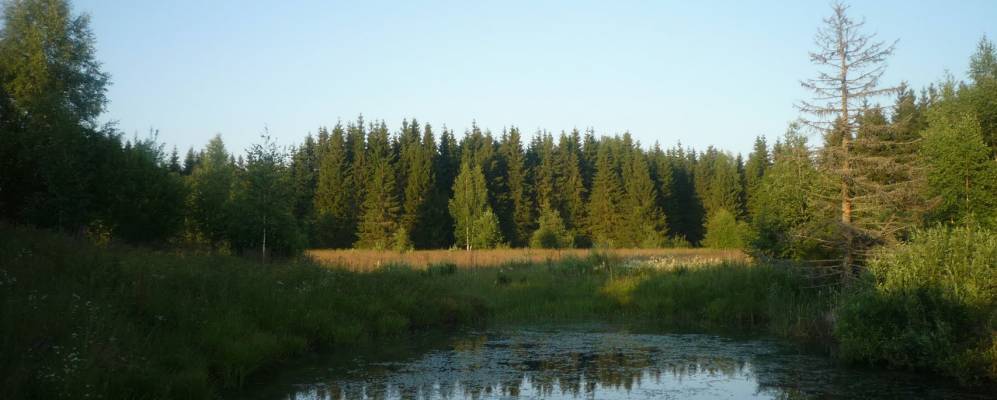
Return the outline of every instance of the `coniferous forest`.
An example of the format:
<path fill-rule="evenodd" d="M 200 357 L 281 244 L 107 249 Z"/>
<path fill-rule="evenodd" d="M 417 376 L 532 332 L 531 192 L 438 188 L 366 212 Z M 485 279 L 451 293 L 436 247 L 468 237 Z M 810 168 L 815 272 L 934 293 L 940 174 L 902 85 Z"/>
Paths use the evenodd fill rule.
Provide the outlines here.
<path fill-rule="evenodd" d="M 202 148 L 181 149 L 160 141 L 156 132 L 130 137 L 112 124 L 101 124 L 111 77 L 101 66 L 89 17 L 75 14 L 66 0 L 5 0 L 0 35 L 0 222 L 4 230 L 0 285 L 30 266 L 70 262 L 55 256 L 42 260 L 28 238 L 55 232 L 53 241 L 78 240 L 94 247 L 92 261 L 127 269 L 134 250 L 104 259 L 100 249 L 146 249 L 155 255 L 198 254 L 225 258 L 223 270 L 242 277 L 236 288 L 217 275 L 206 281 L 223 293 L 258 290 L 236 265 L 243 258 L 273 266 L 284 282 L 350 282 L 356 290 L 406 291 L 397 279 L 382 287 L 369 276 L 337 275 L 327 281 L 308 264 L 300 274 L 280 269 L 298 262 L 304 250 L 318 248 L 379 250 L 533 248 L 684 248 L 741 249 L 757 263 L 792 264 L 799 268 L 836 266 L 828 293 L 816 295 L 799 288 L 810 286 L 777 275 L 744 299 L 765 298 L 783 305 L 793 301 L 817 303 L 811 316 L 779 319 L 771 302 L 745 314 L 712 314 L 717 308 L 684 308 L 673 321 L 726 320 L 780 327 L 782 335 L 830 338 L 844 359 L 992 381 L 997 375 L 997 288 L 997 51 L 991 38 L 977 37 L 975 53 L 965 55 L 966 71 L 940 72 L 938 81 L 923 88 L 880 80 L 898 43 L 870 35 L 875 32 L 837 3 L 819 27 L 811 54 L 813 75 L 795 77 L 813 96 L 796 103 L 801 118 L 787 122 L 785 131 L 758 136 L 749 154 L 735 154 L 720 147 L 692 148 L 670 139 L 667 124 L 661 127 L 659 142 L 641 143 L 631 135 L 578 127 L 552 131 L 520 129 L 512 120 L 504 127 L 449 127 L 442 121 L 376 119 L 378 110 L 359 116 L 331 116 L 296 143 L 278 143 L 264 127 L 257 143 L 244 151 L 227 147 L 222 134 L 207 138 Z M 91 367 L 134 372 L 133 380 L 111 382 L 93 378 L 111 388 L 131 388 L 146 369 L 174 377 L 145 387 L 160 397 L 184 397 L 174 389 L 198 381 L 211 396 L 215 386 L 235 387 L 267 362 L 318 347 L 436 326 L 470 324 L 504 304 L 444 286 L 442 278 L 416 284 L 440 296 L 385 300 L 379 310 L 393 316 L 351 329 L 344 324 L 365 318 L 365 305 L 338 298 L 320 300 L 329 310 L 351 310 L 328 326 L 310 319 L 289 322 L 270 314 L 274 323 L 237 321 L 202 335 L 258 329 L 277 333 L 254 337 L 268 353 L 258 358 L 197 353 L 222 343 L 205 339 L 177 364 L 147 362 L 134 370 L 91 354 Z M 167 307 L 121 277 L 102 282 L 103 269 L 87 269 L 73 285 L 121 284 L 96 296 L 107 303 L 131 302 L 107 320 L 147 320 L 169 312 L 146 312 L 133 307 Z M 58 342 L 33 336 L 50 328 L 44 316 L 13 313 L 24 290 L 0 294 L 7 312 L 1 351 Z M 658 302 L 649 288 L 631 302 L 613 302 L 599 313 L 652 316 L 679 303 Z M 44 397 L 44 379 L 11 373 L 5 382 L 13 396 Z M 47 362 L 3 355 L 0 372 Z M 423 318 L 411 304 L 428 305 L 439 317 Z M 318 302 L 315 298 L 296 297 L 281 306 L 301 311 L 291 301 Z M 266 301 L 249 296 L 243 313 Z M 128 328 L 119 335 L 139 338 L 143 328 Z M 710 282 L 726 282 L 720 269 L 710 273 Z M 70 329 L 52 328 L 52 337 L 66 338 Z M 211 269 L 215 259 L 198 259 L 198 268 Z M 482 287 L 510 279 L 499 273 Z M 179 256 L 161 264 L 195 262 Z M 184 269 L 185 286 L 197 274 Z M 188 374 L 178 364 L 202 368 Z M 179 322 L 170 330 L 196 329 Z M 683 293 L 663 281 L 668 293 Z M 23 275 L 17 284 L 37 282 Z M 680 274 L 666 279 L 699 279 Z"/>

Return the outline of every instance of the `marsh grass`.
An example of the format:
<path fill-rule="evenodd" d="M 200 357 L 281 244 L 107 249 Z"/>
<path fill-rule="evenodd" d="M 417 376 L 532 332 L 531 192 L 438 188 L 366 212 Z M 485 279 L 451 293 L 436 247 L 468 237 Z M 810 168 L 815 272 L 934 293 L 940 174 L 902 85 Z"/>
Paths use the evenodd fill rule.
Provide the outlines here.
<path fill-rule="evenodd" d="M 749 258 L 739 250 L 694 249 L 689 248 L 681 249 L 543 249 L 518 248 L 516 249 L 494 249 L 467 251 L 462 249 L 442 250 L 388 251 L 352 249 L 345 250 L 315 249 L 305 252 L 308 256 L 321 263 L 333 267 L 365 272 L 378 269 L 385 266 L 402 264 L 418 269 L 437 264 L 452 264 L 461 268 L 494 267 L 512 263 L 524 263 L 535 264 L 554 263 L 569 259 L 587 259 L 591 254 L 596 253 L 617 259 L 638 260 L 657 260 L 663 263 L 671 262 L 676 263 L 699 262 L 703 260 L 747 262 Z"/>
<path fill-rule="evenodd" d="M 590 321 L 649 323 L 663 328 L 775 333 L 784 336 L 813 337 L 828 329 L 823 322 L 833 298 L 805 287 L 792 269 L 749 264 L 745 261 L 719 261 L 699 252 L 688 252 L 689 264 L 661 258 L 638 261 L 610 252 L 579 253 L 544 262 L 513 260 L 491 267 L 466 268 L 448 259 L 416 267 L 393 262 L 359 272 L 302 259 L 268 264 L 231 256 L 161 252 L 125 247 L 99 248 L 83 241 L 41 231 L 0 226 L 0 338 L 0 398 L 207 398 L 244 384 L 246 380 L 303 353 L 351 351 L 357 344 L 402 340 L 416 332 L 448 330 L 474 325 Z"/>

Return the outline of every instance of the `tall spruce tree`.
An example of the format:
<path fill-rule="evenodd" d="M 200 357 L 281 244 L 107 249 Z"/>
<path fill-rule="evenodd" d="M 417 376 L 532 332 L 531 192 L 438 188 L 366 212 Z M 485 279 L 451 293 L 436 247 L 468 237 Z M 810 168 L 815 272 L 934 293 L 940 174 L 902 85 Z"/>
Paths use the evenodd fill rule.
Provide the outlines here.
<path fill-rule="evenodd" d="M 353 197 L 349 191 L 350 172 L 348 167 L 347 150 L 345 143 L 345 134 L 342 124 L 337 124 L 333 129 L 326 142 L 319 170 L 317 186 L 314 202 L 318 222 L 316 235 L 320 246 L 326 247 L 341 248 L 349 247 L 355 240 L 354 218 L 352 201 Z"/>
<path fill-rule="evenodd" d="M 581 167 L 581 146 L 578 141 L 580 137 L 578 131 L 574 130 L 570 136 L 561 134 L 557 153 L 561 170 L 561 176 L 559 180 L 558 191 L 561 195 L 561 207 L 560 214 L 563 218 L 564 224 L 571 235 L 577 239 L 572 241 L 584 243 L 588 240 L 584 237 L 587 205 L 585 201 L 586 192 Z"/>
<path fill-rule="evenodd" d="M 373 174 L 369 177 L 361 212 L 357 235 L 357 240 L 354 246 L 358 248 L 381 249 L 391 248 L 399 228 L 398 221 L 400 210 L 395 191 L 395 175 L 390 162 L 390 158 L 385 153 L 383 158 L 375 156 L 372 164 Z"/>
<path fill-rule="evenodd" d="M 659 247 L 663 245 L 665 236 L 663 232 L 666 228 L 664 216 L 658 206 L 657 192 L 645 157 L 639 147 L 633 147 L 628 163 L 625 167 L 623 177 L 625 196 L 623 211 L 623 224 L 622 245 L 629 247 Z"/>
<path fill-rule="evenodd" d="M 419 137 L 417 132 L 403 143 L 401 158 L 405 160 L 405 163 L 399 163 L 399 168 L 406 167 L 408 171 L 405 175 L 405 181 L 403 211 L 401 225 L 407 232 L 415 234 L 420 232 L 420 226 L 425 222 L 427 202 L 430 197 L 434 178 L 433 173 L 433 162 L 435 151 L 435 142 L 431 126 L 427 123 L 424 128 L 423 136 Z M 426 244 L 422 234 L 414 235 L 415 242 L 418 247 L 422 247 Z M 417 123 L 413 120 L 414 129 L 418 129 Z"/>
<path fill-rule="evenodd" d="M 522 146 L 521 135 L 518 128 L 512 126 L 502 138 L 499 151 L 504 160 L 506 174 L 505 178 L 508 188 L 508 207 L 510 211 L 508 218 L 505 222 L 503 231 L 513 246 L 525 246 L 530 234 L 533 217 L 533 208 L 530 203 L 530 194 L 528 185 L 524 151 Z"/>
<path fill-rule="evenodd" d="M 933 221 L 955 223 L 973 223 L 997 228 L 997 163 L 989 159 L 988 149 L 984 142 L 979 121 L 972 112 L 967 112 L 967 107 L 959 103 L 950 87 L 943 99 L 929 111 L 929 127 L 924 133 L 924 145 L 921 153 L 927 169 L 927 194 L 933 198 L 938 205 L 928 214 Z"/>
<path fill-rule="evenodd" d="M 617 204 L 623 193 L 619 176 L 613 166 L 609 146 L 601 145 L 597 156 L 591 194 L 588 205 L 588 228 L 593 245 L 599 246 L 612 247 L 620 243 L 619 229 L 623 228 L 621 211 Z"/>

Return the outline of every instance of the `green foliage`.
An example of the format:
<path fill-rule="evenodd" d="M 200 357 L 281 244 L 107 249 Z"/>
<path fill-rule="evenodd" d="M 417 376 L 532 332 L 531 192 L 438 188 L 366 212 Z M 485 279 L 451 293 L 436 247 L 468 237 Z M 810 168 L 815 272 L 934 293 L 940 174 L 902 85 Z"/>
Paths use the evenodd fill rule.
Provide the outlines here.
<path fill-rule="evenodd" d="M 521 140 L 521 136 L 518 128 L 512 127 L 507 134 L 503 136 L 499 151 L 504 161 L 506 168 L 505 178 L 508 188 L 508 194 L 505 200 L 508 211 L 506 221 L 507 227 L 503 229 L 509 239 L 511 245 L 518 246 L 525 244 L 533 223 L 533 214 L 527 178 L 527 172 Z"/>
<path fill-rule="evenodd" d="M 774 162 L 757 185 L 749 201 L 751 240 L 750 244 L 753 249 L 769 256 L 787 259 L 819 259 L 823 257 L 822 238 L 829 237 L 826 221 L 833 217 L 814 202 L 811 192 L 821 179 L 807 148 L 806 137 L 798 132 L 798 126 L 791 125 L 783 140 L 776 143 L 773 155 Z"/>
<path fill-rule="evenodd" d="M 922 150 L 923 161 L 927 168 L 928 195 L 937 198 L 939 203 L 930 213 L 932 220 L 944 222 L 975 222 L 997 227 L 997 164 L 989 159 L 989 150 L 983 140 L 980 125 L 974 114 L 967 112 L 951 98 L 936 106 L 929 112 L 929 127 L 924 133 L 924 142 Z"/>
<path fill-rule="evenodd" d="M 277 147 L 268 137 L 264 137 L 263 144 L 254 145 L 247 153 L 245 170 L 240 176 L 233 195 L 233 205 L 227 210 L 233 221 L 229 222 L 229 236 L 233 249 L 240 252 L 259 252 L 265 261 L 270 254 L 285 256 L 295 255 L 303 248 L 305 240 L 298 227 L 298 222 L 293 213 L 295 200 L 295 194 L 286 154 Z"/>
<path fill-rule="evenodd" d="M 395 197 L 395 177 L 387 158 L 377 162 L 373 167 L 373 175 L 369 178 L 364 201 L 357 235 L 358 239 L 354 246 L 360 248 L 383 249 L 391 248 L 392 240 L 398 229 L 398 216 L 400 208 Z"/>
<path fill-rule="evenodd" d="M 214 245 L 219 245 L 226 240 L 231 218 L 230 207 L 236 182 L 236 171 L 235 166 L 231 164 L 229 155 L 219 134 L 210 140 L 202 154 L 200 161 L 192 171 L 189 181 L 190 186 L 189 211 L 190 219 L 194 229 L 201 235 Z"/>
<path fill-rule="evenodd" d="M 574 247 L 574 237 L 565 227 L 563 222 L 558 212 L 548 207 L 541 210 L 540 217 L 538 223 L 538 228 L 532 235 L 530 241 L 530 247 L 534 248 L 557 249 Z"/>
<path fill-rule="evenodd" d="M 348 166 L 347 151 L 345 144 L 344 131 L 341 124 L 337 124 L 328 138 L 322 153 L 318 175 L 317 187 L 314 201 L 314 205 L 317 215 L 317 237 L 318 245 L 325 247 L 340 248 L 351 246 L 355 239 L 355 217 L 352 211 L 352 199 L 348 190 L 350 177 Z"/>
<path fill-rule="evenodd" d="M 617 207 L 617 199 L 622 198 L 622 189 L 618 174 L 613 168 L 612 162 L 608 147 L 602 146 L 599 150 L 596 163 L 592 190 L 588 206 L 588 226 L 593 245 L 610 247 L 619 242 L 618 232 L 622 224 L 621 210 Z"/>
<path fill-rule="evenodd" d="M 304 260 L 264 264 L 232 256 L 175 254 L 112 246 L 108 250 L 46 232 L 0 226 L 0 310 L 0 397 L 7 399 L 158 398 L 217 398 L 229 389 L 243 385 L 250 376 L 287 359 L 316 349 L 349 352 L 359 343 L 401 337 L 415 331 L 452 328 L 481 321 L 489 315 L 481 299 L 464 294 L 460 282 L 444 281 L 402 267 L 364 274 L 327 269 Z"/>
<path fill-rule="evenodd" d="M 501 242 L 501 234 L 496 215 L 492 211 L 488 201 L 488 193 L 485 183 L 485 179 L 480 166 L 474 164 L 471 158 L 465 158 L 460 167 L 460 173 L 457 177 L 453 186 L 453 197 L 449 203 L 449 210 L 455 222 L 454 227 L 454 235 L 458 246 L 475 248 L 479 247 L 490 248 Z"/>
<path fill-rule="evenodd" d="M 741 249 L 745 247 L 748 230 L 748 225 L 742 221 L 738 221 L 732 213 L 725 209 L 721 209 L 714 212 L 708 220 L 706 224 L 706 235 L 703 241 L 703 245 L 708 248 L 727 249 Z"/>
<path fill-rule="evenodd" d="M 103 220 L 112 223 L 112 236 L 133 243 L 160 243 L 174 237 L 182 227 L 186 194 L 186 188 L 182 179 L 178 174 L 163 167 L 164 157 L 162 146 L 156 143 L 154 136 L 125 146 L 124 151 L 116 154 L 121 158 L 114 161 L 116 173 L 113 180 L 118 184 L 108 188 L 107 196 L 109 199 Z"/>
<path fill-rule="evenodd" d="M 425 248 L 425 226 L 429 224 L 427 210 L 430 206 L 428 202 L 432 193 L 434 183 L 433 166 L 435 151 L 435 142 L 431 126 L 427 123 L 424 127 L 423 137 L 419 138 L 417 130 L 418 125 L 414 120 L 409 135 L 411 139 L 405 141 L 401 149 L 401 157 L 405 162 L 399 166 L 405 169 L 403 185 L 403 213 L 401 219 L 401 225 L 408 232 L 414 233 L 416 238 L 420 238 Z"/>
<path fill-rule="evenodd" d="M 413 250 L 414 248 L 409 232 L 403 227 L 399 227 L 392 237 L 392 243 L 391 248 L 396 251 L 402 252 L 409 251 Z"/>
<path fill-rule="evenodd" d="M 916 232 L 910 243 L 880 250 L 869 263 L 873 281 L 846 296 L 838 312 L 838 323 L 835 333 L 841 344 L 841 353 L 846 359 L 879 362 L 895 367 L 940 371 L 963 380 L 997 379 L 997 337 L 994 333 L 997 326 L 997 292 L 993 286 L 997 279 L 997 232 L 973 227 L 937 228 Z"/>
<path fill-rule="evenodd" d="M 490 208 L 486 208 L 477 218 L 473 223 L 471 230 L 471 238 L 470 247 L 473 249 L 488 249 L 495 248 L 501 245 L 503 240 L 497 215 L 492 212 Z"/>
<path fill-rule="evenodd" d="M 627 150 L 632 151 L 623 176 L 625 195 L 623 203 L 622 221 L 626 228 L 618 227 L 620 240 L 617 245 L 624 247 L 660 247 L 664 243 L 666 226 L 664 216 L 658 206 L 657 192 L 644 155 L 640 150 Z"/>

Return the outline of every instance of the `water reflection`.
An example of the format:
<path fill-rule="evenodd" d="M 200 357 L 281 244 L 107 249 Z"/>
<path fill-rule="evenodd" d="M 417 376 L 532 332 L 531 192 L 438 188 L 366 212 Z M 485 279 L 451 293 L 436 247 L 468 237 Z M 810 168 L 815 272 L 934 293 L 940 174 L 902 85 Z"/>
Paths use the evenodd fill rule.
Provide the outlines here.
<path fill-rule="evenodd" d="M 453 341 L 445 346 L 402 361 L 351 360 L 345 368 L 339 363 L 316 374 L 292 374 L 289 379 L 298 383 L 279 383 L 275 385 L 279 393 L 258 392 L 262 397 L 289 399 L 479 399 L 506 398 L 591 399 L 622 398 L 637 399 L 680 398 L 759 398 L 768 399 L 860 397 L 864 398 L 937 397 L 986 398 L 986 392 L 967 391 L 948 385 L 931 384 L 917 376 L 873 371 L 844 369 L 821 357 L 800 353 L 789 347 L 771 340 L 740 340 L 708 335 L 658 335 L 582 330 L 535 330 L 521 329 L 471 335 Z"/>

